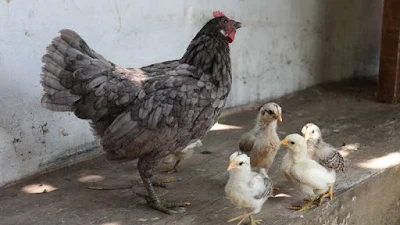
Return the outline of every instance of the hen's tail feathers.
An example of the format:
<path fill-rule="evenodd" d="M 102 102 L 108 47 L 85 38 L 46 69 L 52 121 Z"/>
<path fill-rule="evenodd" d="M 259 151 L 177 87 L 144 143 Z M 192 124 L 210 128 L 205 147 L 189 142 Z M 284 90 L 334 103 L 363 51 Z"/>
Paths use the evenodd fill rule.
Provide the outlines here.
<path fill-rule="evenodd" d="M 99 77 L 104 69 L 108 70 L 114 66 L 111 62 L 107 61 L 104 57 L 92 50 L 78 34 L 71 30 L 60 30 L 61 35 L 53 39 L 51 44 L 47 48 L 46 54 L 43 56 L 42 61 L 44 64 L 42 68 L 41 81 L 45 94 L 43 96 L 41 102 L 42 106 L 53 111 L 75 111 L 75 103 L 81 99 L 81 95 L 88 91 L 87 89 L 93 88 L 102 83 L 95 78 L 105 78 Z M 86 85 L 82 85 L 76 81 L 91 81 Z"/>

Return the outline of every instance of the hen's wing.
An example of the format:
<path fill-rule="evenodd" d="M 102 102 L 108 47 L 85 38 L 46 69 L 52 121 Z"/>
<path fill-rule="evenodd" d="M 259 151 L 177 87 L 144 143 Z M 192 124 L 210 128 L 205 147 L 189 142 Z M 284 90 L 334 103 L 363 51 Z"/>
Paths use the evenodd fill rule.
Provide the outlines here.
<path fill-rule="evenodd" d="M 240 138 L 239 145 L 239 147 L 240 151 L 247 153 L 249 153 L 253 148 L 256 138 L 256 136 L 251 132 L 249 132 L 245 134 Z"/>
<path fill-rule="evenodd" d="M 204 82 L 196 78 L 195 72 L 190 72 L 193 68 L 186 64 L 182 64 L 172 70 L 169 68 L 163 68 L 165 75 L 160 75 L 152 77 L 144 82 L 143 88 L 138 92 L 135 99 L 126 111 L 121 114 L 109 127 L 104 134 L 101 140 L 102 145 L 106 150 L 115 152 L 119 155 L 126 157 L 133 157 L 148 153 L 153 150 L 162 149 L 168 151 L 181 149 L 174 149 L 190 143 L 194 139 L 201 138 L 212 125 L 216 108 L 221 107 L 224 103 L 218 93 L 214 92 L 215 86 L 210 82 Z"/>

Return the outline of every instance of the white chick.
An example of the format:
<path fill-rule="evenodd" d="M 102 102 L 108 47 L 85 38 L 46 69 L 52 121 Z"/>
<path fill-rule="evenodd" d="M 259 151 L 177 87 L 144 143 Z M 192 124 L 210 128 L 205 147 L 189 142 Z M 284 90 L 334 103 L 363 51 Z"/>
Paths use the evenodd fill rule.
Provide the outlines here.
<path fill-rule="evenodd" d="M 251 163 L 251 167 L 256 168 L 265 168 L 267 172 L 271 166 L 275 158 L 277 152 L 280 146 L 280 141 L 279 137 L 277 133 L 277 120 L 282 121 L 282 112 L 281 108 L 278 104 L 270 102 L 264 105 L 260 108 L 257 119 L 256 123 L 252 130 L 248 132 L 242 136 L 239 142 L 239 146 L 240 150 L 250 156 Z"/>
<path fill-rule="evenodd" d="M 331 170 L 336 173 L 336 172 L 340 171 L 344 172 L 345 163 L 344 165 L 344 159 L 337 149 L 328 143 L 323 141 L 321 131 L 318 126 L 312 123 L 308 123 L 303 127 L 301 131 L 307 142 L 307 150 L 310 157 L 318 162 L 323 166 L 329 170 Z M 333 198 L 333 184 L 328 193 L 321 197 L 320 204 L 325 197 Z"/>
<path fill-rule="evenodd" d="M 187 147 L 180 151 L 170 154 L 164 158 L 162 162 L 165 164 L 170 164 L 175 163 L 172 169 L 162 170 L 162 172 L 166 172 L 171 173 L 178 172 L 178 168 L 177 167 L 182 160 L 185 160 L 191 157 L 193 155 L 195 147 L 200 147 L 203 145 L 202 144 L 201 140 L 197 140 L 197 141 L 188 145 Z"/>
<path fill-rule="evenodd" d="M 293 164 L 292 158 L 289 151 L 287 152 L 286 152 L 282 160 L 281 166 L 280 168 L 282 171 L 286 179 L 290 181 L 294 182 L 291 176 L 290 175 L 290 170 Z"/>
<path fill-rule="evenodd" d="M 250 217 L 250 224 L 254 225 L 260 222 L 254 220 L 252 215 L 259 213 L 263 205 L 272 194 L 272 182 L 264 168 L 256 169 L 252 170 L 250 166 L 250 159 L 247 155 L 240 152 L 235 152 L 230 157 L 230 161 L 228 169 L 230 172 L 230 176 L 225 188 L 225 193 L 234 205 L 245 208 L 248 213 L 242 215 L 231 219 L 227 222 L 239 221 L 238 225 L 242 223 L 247 217 Z"/>
<path fill-rule="evenodd" d="M 301 191 L 307 194 L 309 199 L 306 204 L 302 207 L 290 207 L 300 211 L 304 211 L 310 209 L 312 204 L 318 197 L 323 195 L 328 192 L 329 188 L 334 184 L 336 177 L 335 172 L 329 171 L 318 163 L 310 158 L 307 152 L 307 144 L 305 139 L 301 135 L 297 134 L 291 134 L 287 136 L 283 139 L 280 144 L 288 148 L 292 162 L 292 164 L 288 172 L 294 183 L 298 185 Z"/>

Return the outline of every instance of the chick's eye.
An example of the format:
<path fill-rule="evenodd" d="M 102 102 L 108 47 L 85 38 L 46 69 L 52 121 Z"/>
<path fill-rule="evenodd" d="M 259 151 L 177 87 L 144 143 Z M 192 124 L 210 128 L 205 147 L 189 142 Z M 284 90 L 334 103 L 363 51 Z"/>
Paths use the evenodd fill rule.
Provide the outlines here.
<path fill-rule="evenodd" d="M 293 141 L 291 141 L 290 144 L 293 145 L 296 143 Z"/>
<path fill-rule="evenodd" d="M 240 162 L 239 165 L 242 165 L 243 163 L 244 162 Z"/>
<path fill-rule="evenodd" d="M 316 132 L 314 131 L 313 129 L 312 133 Z"/>
<path fill-rule="evenodd" d="M 272 116 L 273 112 L 272 110 L 268 110 L 267 112 L 270 116 L 271 114 Z"/>

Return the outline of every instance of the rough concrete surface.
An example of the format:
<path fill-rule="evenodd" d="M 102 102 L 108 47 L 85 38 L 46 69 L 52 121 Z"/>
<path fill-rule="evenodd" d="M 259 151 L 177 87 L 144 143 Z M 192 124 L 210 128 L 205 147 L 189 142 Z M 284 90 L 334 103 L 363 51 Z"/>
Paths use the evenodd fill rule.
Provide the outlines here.
<path fill-rule="evenodd" d="M 40 100 L 43 92 L 40 84 L 41 60 L 47 46 L 61 29 L 69 28 L 79 33 L 92 48 L 109 60 L 121 66 L 130 67 L 139 67 L 158 62 L 180 58 L 193 37 L 212 16 L 213 10 L 221 10 L 228 16 L 244 23 L 246 27 L 238 31 L 234 42 L 231 47 L 233 87 L 228 99 L 227 107 L 245 105 L 257 101 L 274 98 L 324 82 L 335 81 L 355 76 L 375 75 L 378 71 L 383 1 L 371 0 L 221 0 L 176 0 L 172 1 L 158 0 L 149 1 L 137 0 L 87 0 L 62 0 L 42 1 L 0 0 L 0 140 L 6 140 L 6 144 L 0 143 L 0 187 L 8 183 L 53 167 L 55 161 L 63 161 L 70 156 L 86 156 L 83 151 L 95 140 L 87 122 L 78 119 L 71 113 L 48 111 L 41 107 Z"/>
<path fill-rule="evenodd" d="M 0 225 L 21 224 L 94 224 L 99 225 L 160 224 L 225 224 L 228 219 L 244 212 L 235 207 L 225 198 L 224 189 L 228 176 L 226 171 L 229 155 L 238 148 L 238 140 L 241 135 L 252 127 L 257 111 L 247 111 L 223 117 L 203 141 L 203 146 L 195 152 L 193 157 L 180 164 L 181 173 L 175 174 L 183 180 L 169 185 L 167 189 L 161 188 L 156 189 L 161 199 L 180 201 L 189 201 L 193 204 L 184 212 L 169 216 L 146 207 L 145 201 L 132 193 L 132 189 L 102 191 L 86 189 L 88 185 L 110 186 L 127 185 L 140 180 L 136 167 L 136 161 L 120 164 L 108 162 L 101 156 L 95 159 L 26 180 L 12 186 L 0 189 Z M 304 123 L 313 122 L 321 127 L 325 140 L 336 146 L 357 142 L 362 144 L 358 151 L 344 152 L 347 167 L 345 173 L 338 176 L 332 201 L 327 201 L 321 206 L 304 213 L 294 213 L 286 207 L 300 202 L 306 197 L 282 177 L 279 168 L 285 149 L 279 151 L 270 175 L 280 190 L 280 197 L 270 198 L 256 218 L 263 219 L 263 224 L 275 225 L 300 224 L 336 225 L 343 224 L 359 224 L 363 225 L 376 224 L 400 224 L 400 194 L 400 153 L 399 149 L 400 121 L 399 113 L 400 105 L 376 104 L 374 94 L 376 87 L 374 83 L 358 80 L 315 87 L 275 100 L 283 107 L 283 122 L 277 126 L 281 138 L 290 133 L 299 132 Z M 133 190 L 137 192 L 144 192 L 144 188 L 139 184 L 135 184 Z M 157 177 L 171 176 L 156 172 Z M 45 188 L 47 193 L 35 194 L 31 192 L 42 192 Z M 211 154 L 200 154 L 205 150 L 212 152 Z"/>

